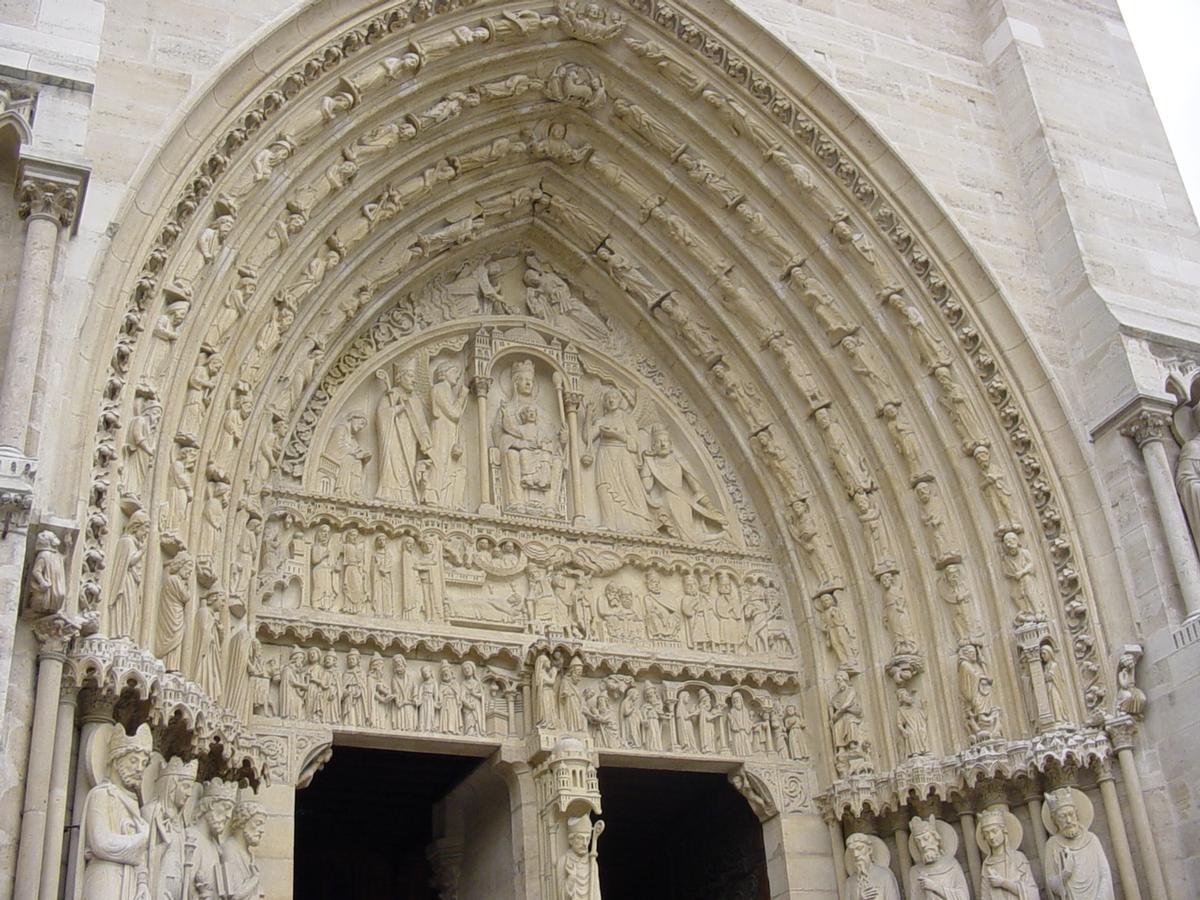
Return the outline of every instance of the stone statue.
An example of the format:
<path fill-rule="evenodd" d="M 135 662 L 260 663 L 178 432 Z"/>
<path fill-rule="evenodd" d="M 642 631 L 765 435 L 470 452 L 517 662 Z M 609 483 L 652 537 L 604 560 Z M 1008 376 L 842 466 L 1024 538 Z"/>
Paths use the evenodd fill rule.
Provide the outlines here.
<path fill-rule="evenodd" d="M 583 734 L 587 732 L 587 722 L 584 712 L 584 702 L 581 681 L 583 673 L 583 665 L 580 657 L 576 656 L 571 659 L 566 671 L 559 680 L 557 699 L 557 710 L 560 727 L 566 731 Z"/>
<path fill-rule="evenodd" d="M 1117 691 L 1115 704 L 1118 714 L 1127 715 L 1139 721 L 1144 716 L 1147 699 L 1145 693 L 1136 685 L 1136 667 L 1142 655 L 1142 648 L 1138 645 L 1127 645 L 1118 658 L 1117 673 Z"/>
<path fill-rule="evenodd" d="M 1003 552 L 1001 565 L 1004 576 L 1009 581 L 1012 600 L 1018 611 L 1018 619 L 1023 621 L 1043 615 L 1038 595 L 1037 581 L 1032 554 L 1021 544 L 1019 535 L 1013 531 L 1008 531 L 1003 534 L 1002 540 Z"/>
<path fill-rule="evenodd" d="M 1193 542 L 1200 548 L 1200 431 L 1183 442 L 1178 458 L 1175 476 L 1176 488 L 1190 528 Z"/>
<path fill-rule="evenodd" d="M 814 601 L 818 612 L 821 629 L 824 635 L 826 645 L 831 651 L 841 667 L 845 667 L 850 671 L 857 671 L 859 667 L 859 652 L 857 636 L 842 612 L 833 591 L 819 596 Z"/>
<path fill-rule="evenodd" d="M 352 527 L 347 529 L 343 537 L 341 566 L 342 572 L 342 611 L 352 614 L 360 614 L 368 603 L 368 592 L 365 549 L 361 535 L 357 528 Z"/>
<path fill-rule="evenodd" d="M 1066 700 L 1066 689 L 1061 671 L 1058 664 L 1056 651 L 1052 644 L 1048 641 L 1041 645 L 1039 652 L 1052 721 L 1057 724 L 1065 723 L 1070 721 L 1070 716 Z"/>
<path fill-rule="evenodd" d="M 144 510 L 138 509 L 130 517 L 121 536 L 117 542 L 111 563 L 113 573 L 112 594 L 109 607 L 108 635 L 112 637 L 135 637 L 141 602 L 142 567 L 150 525 L 149 517 Z"/>
<path fill-rule="evenodd" d="M 978 815 L 975 838 L 984 855 L 977 900 L 1039 900 L 1039 892 L 1029 861 L 1019 848 L 1022 837 L 1022 823 L 1002 804 L 996 804 L 985 809 Z"/>
<path fill-rule="evenodd" d="M 298 719 L 304 717 L 305 695 L 309 687 L 304 648 L 293 647 L 286 662 L 280 670 L 280 685 L 279 716 L 285 719 Z"/>
<path fill-rule="evenodd" d="M 697 478 L 672 449 L 670 432 L 664 425 L 653 425 L 650 434 L 650 449 L 643 458 L 642 478 L 650 514 L 657 519 L 660 528 L 671 535 L 693 543 L 700 543 L 719 539 L 726 534 L 726 520 L 703 491 Z"/>
<path fill-rule="evenodd" d="M 370 724 L 367 685 L 361 665 L 361 656 L 358 650 L 352 647 L 347 654 L 347 669 L 342 675 L 341 716 L 341 724 L 354 727 L 366 726 Z"/>
<path fill-rule="evenodd" d="M 809 752 L 804 734 L 805 728 L 804 721 L 796 705 L 787 705 L 782 721 L 786 740 L 787 755 L 794 760 L 809 759 Z"/>
<path fill-rule="evenodd" d="M 507 508 L 532 509 L 555 513 L 558 509 L 565 465 L 562 452 L 567 438 L 565 426 L 558 429 L 551 428 L 541 421 L 541 411 L 537 404 L 538 390 L 533 360 L 520 358 L 510 368 L 512 395 L 503 398 L 492 424 L 492 442 L 499 454 L 502 497 Z"/>
<path fill-rule="evenodd" d="M 369 724 L 376 728 L 388 728 L 391 724 L 390 709 L 395 699 L 386 670 L 387 660 L 378 653 L 374 651 L 368 665 L 368 700 Z"/>
<path fill-rule="evenodd" d="M 601 900 L 597 859 L 597 842 L 604 829 L 604 823 L 600 820 L 593 825 L 589 816 L 585 815 L 568 818 L 566 831 L 568 850 L 558 861 L 558 878 L 560 889 L 559 900 Z"/>
<path fill-rule="evenodd" d="M 125 437 L 123 449 L 123 480 L 122 491 L 138 497 L 142 494 L 146 486 L 148 474 L 154 458 L 158 427 L 162 414 L 162 405 L 155 397 L 148 397 L 141 401 L 138 414 L 131 419 Z"/>
<path fill-rule="evenodd" d="M 403 656 L 393 657 L 392 691 L 392 726 L 394 730 L 416 731 L 418 722 L 418 710 L 416 696 L 410 686 L 407 671 L 407 664 Z"/>
<path fill-rule="evenodd" d="M 962 868 L 955 858 L 958 840 L 955 830 L 947 823 L 932 816 L 927 818 L 913 817 L 910 822 L 909 848 L 914 864 L 909 873 L 908 900 L 971 900 L 967 880 Z"/>
<path fill-rule="evenodd" d="M 688 646 L 693 649 L 708 650 L 712 649 L 717 631 L 717 624 L 711 596 L 700 590 L 698 580 L 694 574 L 688 573 L 683 576 L 683 593 L 680 606 Z"/>
<path fill-rule="evenodd" d="M 57 535 L 51 530 L 38 531 L 35 543 L 35 557 L 28 576 L 27 589 L 29 609 L 36 614 L 49 614 L 61 611 L 65 602 L 67 588 L 62 545 Z"/>
<path fill-rule="evenodd" d="M 194 623 L 195 644 L 188 672 L 190 677 L 211 697 L 222 697 L 222 646 L 224 634 L 223 614 L 225 603 L 223 595 L 218 591 L 210 591 L 196 612 Z"/>
<path fill-rule="evenodd" d="M 367 424 L 367 417 L 359 412 L 351 412 L 343 424 L 334 429 L 330 442 L 330 448 L 327 453 L 337 466 L 333 492 L 345 497 L 360 499 L 365 496 L 365 466 L 373 455 L 361 446 L 359 436 L 365 431 Z"/>
<path fill-rule="evenodd" d="M 467 476 L 466 467 L 462 460 L 463 448 L 459 442 L 460 421 L 470 395 L 464 382 L 462 369 L 456 364 L 444 362 L 435 367 L 431 392 L 432 415 L 430 425 L 429 464 L 425 474 L 425 486 L 424 499 L 426 503 L 449 509 L 464 509 Z"/>
<path fill-rule="evenodd" d="M 835 675 L 835 689 L 830 699 L 830 718 L 834 747 L 839 753 L 854 752 L 864 749 L 865 742 L 863 720 L 863 710 L 849 673 L 839 668 Z"/>
<path fill-rule="evenodd" d="M 391 379 L 384 370 L 376 371 L 376 376 L 384 385 L 384 391 L 376 405 L 375 420 L 378 455 L 378 480 L 376 495 L 378 499 L 410 503 L 420 502 L 422 494 L 420 459 L 430 446 L 431 434 L 426 411 L 416 391 L 416 370 L 413 364 L 403 365 L 398 363 L 393 366 Z"/>
<path fill-rule="evenodd" d="M 1094 812 L 1090 800 L 1077 788 L 1065 787 L 1046 794 L 1042 813 L 1043 821 L 1049 834 L 1043 854 L 1046 882 L 1049 892 L 1062 900 L 1114 900 L 1115 892 L 1109 863 L 1099 839 L 1089 831 Z"/>
<path fill-rule="evenodd" d="M 227 897 L 231 900 L 258 900 L 265 896 L 261 884 L 261 878 L 254 851 L 262 839 L 267 821 L 265 808 L 250 795 L 239 799 L 233 809 L 229 824 L 229 835 L 222 841 L 221 852 L 225 870 Z"/>
<path fill-rule="evenodd" d="M 845 845 L 846 849 L 845 866 L 848 873 L 844 894 L 845 900 L 902 900 L 896 878 L 889 867 L 890 853 L 885 843 L 878 837 L 861 833 L 855 833 L 848 836 Z"/>
<path fill-rule="evenodd" d="M 230 896 L 228 874 L 222 854 L 222 841 L 234 810 L 238 785 L 217 778 L 205 783 L 193 824 L 187 829 L 185 841 L 185 870 L 188 874 L 186 885 L 185 900 L 214 900 Z"/>
<path fill-rule="evenodd" d="M 646 572 L 644 577 L 646 590 L 643 600 L 646 617 L 647 636 L 652 639 L 668 641 L 677 641 L 680 627 L 680 614 L 663 593 L 661 575 L 656 571 L 651 569 Z"/>
<path fill-rule="evenodd" d="M 85 864 L 82 881 L 81 900 L 150 900 L 148 854 L 151 828 L 139 809 L 137 798 L 143 773 L 149 761 L 151 738 L 149 725 L 143 724 L 133 736 L 127 735 L 123 727 L 118 724 L 108 727 L 108 736 L 101 730 L 94 740 L 105 744 L 87 749 L 89 753 L 103 750 L 103 771 L 98 782 L 86 796 L 82 818 L 81 854 Z"/>
<path fill-rule="evenodd" d="M 731 695 L 727 720 L 730 738 L 731 748 L 734 755 L 745 758 L 753 755 L 754 750 L 753 743 L 754 723 L 751 711 L 745 704 L 745 700 L 741 693 L 736 692 Z"/>
<path fill-rule="evenodd" d="M 481 736 L 487 733 L 485 686 L 477 674 L 475 663 L 467 659 L 462 665 L 462 680 L 460 691 L 462 709 L 463 731 L 465 735 Z"/>
<path fill-rule="evenodd" d="M 388 616 L 396 614 L 393 603 L 398 587 L 395 569 L 395 561 L 387 537 L 383 534 L 376 534 L 374 539 L 371 560 L 371 590 L 368 605 L 373 614 Z"/>
<path fill-rule="evenodd" d="M 150 894 L 152 900 L 182 900 L 185 874 L 185 807 L 196 779 L 198 763 L 195 759 L 186 763 L 177 757 L 173 757 L 163 764 L 155 790 L 155 798 L 143 807 L 142 814 L 150 828 L 148 859 Z"/>
<path fill-rule="evenodd" d="M 311 577 L 310 601 L 313 608 L 322 611 L 331 611 L 337 607 L 338 599 L 336 572 L 337 568 L 337 561 L 332 542 L 332 531 L 329 525 L 323 524 L 317 528 L 314 541 L 310 551 Z"/>
<path fill-rule="evenodd" d="M 540 652 L 535 661 L 533 675 L 533 723 L 534 727 L 553 729 L 558 727 L 557 672 L 548 654 Z"/>
<path fill-rule="evenodd" d="M 588 407 L 584 435 L 585 446 L 592 449 L 582 457 L 582 465 L 594 467 L 596 488 L 601 526 L 615 530 L 647 533 L 655 529 L 641 475 L 641 456 L 639 430 L 632 414 L 634 396 L 615 387 L 604 389 L 600 399 L 600 409 L 595 411 Z"/>
<path fill-rule="evenodd" d="M 1000 711 L 991 701 L 992 679 L 976 645 L 968 642 L 960 645 L 958 652 L 958 686 L 963 705 L 967 728 L 973 742 L 996 739 L 1002 736 L 1000 722 Z"/>
<path fill-rule="evenodd" d="M 925 755 L 930 752 L 927 716 L 923 702 L 915 691 L 900 687 L 896 693 L 898 706 L 896 723 L 899 735 L 898 746 L 902 756 L 909 758 Z"/>

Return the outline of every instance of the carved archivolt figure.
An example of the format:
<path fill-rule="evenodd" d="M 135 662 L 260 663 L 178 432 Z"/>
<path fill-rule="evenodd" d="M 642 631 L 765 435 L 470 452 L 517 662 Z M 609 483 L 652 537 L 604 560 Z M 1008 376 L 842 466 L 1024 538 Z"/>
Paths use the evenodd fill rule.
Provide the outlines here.
<path fill-rule="evenodd" d="M 889 866 L 890 854 L 886 845 L 880 838 L 862 833 L 855 833 L 846 838 L 846 868 L 849 874 L 846 883 L 844 893 L 846 900 L 901 900 L 898 883 Z"/>
<path fill-rule="evenodd" d="M 35 557 L 29 573 L 27 584 L 29 607 L 32 612 L 39 614 L 55 613 L 62 609 L 66 598 L 66 578 L 61 541 L 54 532 L 47 530 L 38 531 L 35 546 Z"/>
<path fill-rule="evenodd" d="M 162 407 L 157 399 L 151 397 L 142 400 L 138 414 L 131 419 L 125 438 L 123 450 L 123 492 L 140 497 L 147 483 L 147 478 L 154 456 L 158 427 L 162 414 Z"/>
<path fill-rule="evenodd" d="M 958 653 L 958 684 L 968 731 L 973 742 L 996 739 L 1002 737 L 1000 722 L 1000 711 L 991 700 L 992 680 L 975 644 L 967 642 L 960 645 Z"/>
<path fill-rule="evenodd" d="M 224 360 L 217 352 L 211 351 L 204 355 L 197 363 L 188 381 L 187 391 L 179 428 L 179 432 L 193 444 L 198 444 L 198 435 L 205 418 L 218 377 L 224 367 Z"/>
<path fill-rule="evenodd" d="M 914 864 L 909 873 L 908 900 L 970 900 L 971 896 L 963 869 L 954 857 L 958 842 L 956 832 L 949 824 L 930 816 L 928 819 L 913 817 L 910 822 L 909 848 Z"/>
<path fill-rule="evenodd" d="M 885 572 L 878 577 L 883 591 L 885 623 L 893 638 L 895 654 L 912 654 L 917 652 L 916 634 L 908 604 L 901 585 L 899 573 Z"/>
<path fill-rule="evenodd" d="M 1094 813 L 1091 801 L 1078 789 L 1065 786 L 1046 795 L 1042 813 L 1043 821 L 1050 835 L 1043 853 L 1046 881 L 1050 893 L 1064 900 L 1114 900 L 1114 887 L 1109 863 L 1099 839 L 1089 831 Z"/>
<path fill-rule="evenodd" d="M 1020 849 L 1023 831 L 1020 821 L 1002 803 L 987 808 L 978 815 L 975 839 L 985 855 L 982 864 L 978 894 L 978 900 L 1039 900 L 1039 891 L 1028 859 Z"/>
<path fill-rule="evenodd" d="M 224 626 L 223 619 L 224 598 L 220 591 L 209 591 L 204 602 L 197 610 L 193 628 L 195 641 L 189 672 L 190 677 L 211 697 L 222 697 L 222 645 Z"/>
<path fill-rule="evenodd" d="M 852 497 L 858 493 L 868 493 L 874 490 L 875 486 L 866 458 L 853 449 L 848 435 L 841 423 L 835 419 L 828 408 L 822 407 L 815 412 L 814 419 L 821 431 L 823 440 L 836 474 L 843 486 L 848 496 Z"/>
<path fill-rule="evenodd" d="M 654 529 L 641 476 L 639 432 L 632 414 L 633 398 L 616 388 L 608 388 L 601 395 L 601 410 L 590 423 L 585 434 L 585 443 L 595 449 L 583 458 L 584 465 L 594 464 L 601 525 L 614 530 L 646 533 Z"/>
<path fill-rule="evenodd" d="M 1010 584 L 1010 594 L 1018 612 L 1018 619 L 1025 620 L 1043 615 L 1038 593 L 1037 579 L 1031 552 L 1021 545 L 1019 536 L 1016 532 L 1008 531 L 1002 537 L 1003 555 L 1001 564 L 1003 573 Z"/>
<path fill-rule="evenodd" d="M 422 454 L 431 444 L 431 435 L 424 407 L 415 389 L 415 366 L 395 364 L 390 381 L 382 369 L 375 376 L 384 383 L 385 389 L 376 407 L 375 421 L 379 456 L 377 462 L 379 473 L 376 495 L 379 499 L 415 503 L 421 499 L 421 479 L 418 464 Z"/>
<path fill-rule="evenodd" d="M 651 514 L 656 517 L 662 528 L 672 535 L 694 543 L 718 540 L 726 534 L 726 519 L 712 504 L 696 477 L 673 450 L 669 431 L 664 425 L 653 425 L 650 434 L 650 449 L 643 458 L 643 481 Z"/>
<path fill-rule="evenodd" d="M 864 749 L 863 711 L 857 693 L 847 672 L 840 669 L 835 675 L 835 690 L 830 699 L 830 717 L 834 747 L 838 752 L 855 751 Z"/>
<path fill-rule="evenodd" d="M 960 645 L 978 638 L 981 630 L 974 608 L 974 600 L 967 582 L 962 563 L 954 562 L 945 566 L 938 581 L 937 589 L 939 598 L 951 608 L 951 617 L 953 630 Z"/>
<path fill-rule="evenodd" d="M 109 726 L 109 733 L 99 732 L 94 740 L 105 741 L 104 770 L 99 781 L 87 794 L 82 815 L 81 853 L 85 863 L 81 896 L 83 900 L 144 900 L 149 896 L 147 859 L 151 828 L 139 809 L 137 798 L 143 773 L 148 763 L 151 749 L 150 727 L 144 723 L 132 737 L 119 724 Z"/>
<path fill-rule="evenodd" d="M 441 363 L 435 368 L 431 393 L 432 418 L 430 426 L 429 461 L 425 474 L 424 499 L 426 503 L 449 509 L 462 509 L 465 505 L 467 471 L 463 460 L 463 448 L 459 442 L 460 421 L 469 397 L 469 392 L 464 382 L 462 368 L 452 363 Z"/>
<path fill-rule="evenodd" d="M 1039 652 L 1052 720 L 1056 723 L 1065 723 L 1071 720 L 1066 701 L 1066 687 L 1057 660 L 1057 654 L 1051 643 L 1047 642 L 1040 647 Z"/>
<path fill-rule="evenodd" d="M 857 671 L 859 667 L 859 652 L 857 636 L 842 612 L 836 596 L 832 591 L 816 597 L 815 603 L 827 646 L 834 655 L 840 666 L 850 671 Z"/>
<path fill-rule="evenodd" d="M 112 594 L 109 613 L 108 634 L 113 637 L 134 637 L 141 601 L 142 567 L 150 525 L 149 517 L 144 510 L 138 509 L 131 515 L 120 538 L 117 542 L 111 564 L 113 573 Z"/>
<path fill-rule="evenodd" d="M 896 722 L 899 739 L 898 743 L 901 755 L 907 758 L 925 755 L 930 752 L 927 716 L 923 702 L 916 692 L 905 688 L 898 688 L 896 694 L 898 706 Z"/>

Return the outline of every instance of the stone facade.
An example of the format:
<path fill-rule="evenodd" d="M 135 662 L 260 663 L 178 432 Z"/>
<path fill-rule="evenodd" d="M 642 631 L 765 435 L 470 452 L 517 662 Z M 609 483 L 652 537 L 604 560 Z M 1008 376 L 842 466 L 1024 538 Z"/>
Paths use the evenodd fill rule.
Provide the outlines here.
<path fill-rule="evenodd" d="M 494 808 L 481 846 L 460 830 L 462 797 L 448 797 L 431 857 L 442 897 L 598 898 L 605 829 L 597 766 L 724 771 L 762 823 L 772 897 L 1191 897 L 1200 887 L 1193 803 L 1200 564 L 1199 234 L 1114 2 L 863 2 L 466 4 L 29 2 L 6 5 L 0 25 L 0 170 L 14 197 L 0 201 L 0 473 L 0 688 L 1 896 L 125 897 L 181 876 L 195 895 L 290 897 L 295 802 L 340 743 L 486 756 L 505 784 L 472 785 Z M 471 861 L 505 858 L 520 862 L 499 889 Z"/>

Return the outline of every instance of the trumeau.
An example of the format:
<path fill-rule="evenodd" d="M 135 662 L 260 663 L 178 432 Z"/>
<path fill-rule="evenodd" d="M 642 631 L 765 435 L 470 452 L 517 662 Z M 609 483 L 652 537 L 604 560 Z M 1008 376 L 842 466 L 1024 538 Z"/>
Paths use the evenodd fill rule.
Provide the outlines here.
<path fill-rule="evenodd" d="M 598 764 L 723 771 L 783 849 L 771 896 L 818 889 L 866 898 L 998 896 L 1037 897 L 1030 859 L 1057 896 L 1112 897 L 1107 848 L 1069 813 L 1093 809 L 1081 785 L 1103 793 L 1110 846 L 1127 897 L 1137 881 L 1110 768 L 1145 713 L 1133 646 L 1113 666 L 1095 602 L 1111 550 L 1077 511 L 1098 508 L 1078 447 L 1060 436 L 1058 400 L 1031 389 L 1041 364 L 1007 339 L 1020 328 L 958 235 L 935 230 L 926 199 L 837 97 L 746 22 L 671 3 L 561 3 L 408 4 L 359 15 L 290 54 L 181 158 L 129 269 L 111 264 L 112 310 L 91 319 L 109 350 L 91 384 L 95 433 L 76 548 L 48 527 L 37 531 L 25 593 L 67 688 L 117 707 L 120 726 L 86 733 L 94 787 L 77 819 L 85 835 L 132 834 L 120 859 L 75 853 L 85 896 L 131 896 L 181 878 L 188 896 L 274 896 L 256 857 L 279 813 L 246 793 L 305 787 L 340 741 L 493 757 L 533 806 L 520 832 L 529 898 L 598 900 L 603 849 Z M 1020 814 L 1034 816 L 1041 784 L 1048 788 L 1049 842 L 1030 819 L 1037 852 L 1022 854 Z M 32 181 L 22 192 L 30 216 L 73 218 Z M 1178 500 L 1195 528 L 1188 447 L 1177 464 Z M 941 815 L 958 803 L 967 869 L 954 857 L 959 834 Z M 144 769 L 156 775 L 141 808 L 130 797 Z M 1177 426 L 1194 429 L 1193 396 L 1182 394 Z M 894 877 L 884 827 L 904 837 Z M 198 780 L 195 817 L 181 815 L 189 782 Z M 440 856 L 439 884 L 457 883 Z"/>

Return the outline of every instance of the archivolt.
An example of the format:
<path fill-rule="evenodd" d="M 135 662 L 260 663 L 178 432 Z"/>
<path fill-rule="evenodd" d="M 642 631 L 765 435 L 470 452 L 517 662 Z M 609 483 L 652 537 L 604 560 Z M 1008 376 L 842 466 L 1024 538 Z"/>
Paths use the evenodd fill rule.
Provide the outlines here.
<path fill-rule="evenodd" d="M 1074 657 L 1083 717 L 1096 724 L 1106 693 L 1088 573 L 1077 559 L 1064 478 L 1086 512 L 1096 506 L 1080 458 L 1048 460 L 1041 435 L 1060 428 L 1063 417 L 1009 309 L 960 238 L 883 143 L 819 78 L 747 20 L 723 8 L 723 28 L 698 11 L 635 0 L 625 26 L 603 35 L 551 8 L 398 6 L 337 27 L 294 62 L 275 66 L 270 90 L 238 101 L 207 149 L 185 142 L 187 171 L 168 186 L 147 182 L 139 196 L 163 203 L 140 245 L 140 269 L 112 262 L 101 283 L 124 298 L 124 306 L 87 326 L 114 337 L 115 352 L 95 381 L 100 411 L 82 604 L 101 606 L 106 547 L 137 507 L 156 510 L 190 479 L 196 499 L 214 490 L 225 499 L 227 525 L 257 514 L 268 468 L 295 471 L 321 410 L 347 366 L 379 351 L 377 336 L 412 285 L 490 247 L 521 240 L 535 245 L 600 300 L 607 314 L 647 337 L 696 398 L 729 425 L 726 446 L 761 510 L 772 509 L 771 545 L 794 564 L 794 618 L 811 621 L 813 673 L 831 673 L 840 662 L 822 646 L 813 602 L 830 596 L 859 625 L 866 668 L 918 667 L 978 630 L 967 608 L 937 601 L 963 598 L 946 577 L 947 564 L 963 558 L 996 671 L 1013 666 L 1001 534 L 1012 532 L 1033 552 L 1040 591 Z M 138 496 L 121 496 L 117 459 L 151 394 L 165 405 L 153 473 Z M 939 634 L 906 663 L 871 609 L 905 589 Z M 874 680 L 868 709 L 885 767 L 903 762 L 888 737 L 894 703 Z M 937 748 L 948 754 L 971 738 L 957 718 L 938 722 Z M 1009 736 L 1029 730 L 1016 689 L 1002 694 Z M 940 699 L 956 693 L 950 665 L 935 665 L 928 690 Z M 248 415 L 236 440 L 218 415 L 244 396 Z M 190 519 L 169 524 L 190 547 L 203 528 L 195 502 Z M 177 436 L 193 424 L 198 457 L 190 474 Z M 238 454 L 230 471 L 209 464 L 212 447 L 223 441 Z M 227 579 L 228 538 L 205 577 Z M 264 57 L 292 39 L 283 27 L 254 53 Z M 547 133 L 548 121 L 566 123 L 566 138 Z M 887 592 L 877 583 L 897 572 L 904 578 Z M 164 171 L 184 158 L 177 146 L 163 163 Z M 226 97 L 232 73 L 209 96 Z"/>

